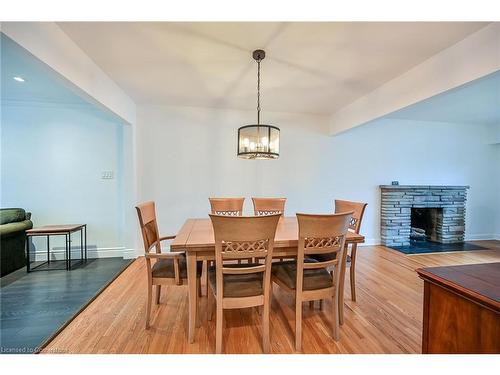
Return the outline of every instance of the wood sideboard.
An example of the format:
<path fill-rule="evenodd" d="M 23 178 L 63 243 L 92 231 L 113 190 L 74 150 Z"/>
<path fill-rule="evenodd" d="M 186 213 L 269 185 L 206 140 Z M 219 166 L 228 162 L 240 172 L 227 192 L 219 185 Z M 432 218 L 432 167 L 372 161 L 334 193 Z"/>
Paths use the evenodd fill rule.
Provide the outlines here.
<path fill-rule="evenodd" d="M 425 268 L 417 269 L 417 273 L 424 281 L 424 291 L 422 353 L 426 354 L 479 353 L 500 353 L 500 263 L 488 263 L 454 266 Z"/>

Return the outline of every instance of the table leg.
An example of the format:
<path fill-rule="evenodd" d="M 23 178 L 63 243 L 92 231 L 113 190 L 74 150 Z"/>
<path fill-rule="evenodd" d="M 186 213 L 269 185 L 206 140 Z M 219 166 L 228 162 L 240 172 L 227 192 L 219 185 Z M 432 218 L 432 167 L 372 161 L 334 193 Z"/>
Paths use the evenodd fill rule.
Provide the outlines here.
<path fill-rule="evenodd" d="M 71 232 L 68 232 L 68 260 L 69 258 L 68 265 L 68 269 L 71 270 Z"/>
<path fill-rule="evenodd" d="M 27 271 L 29 274 L 30 270 L 30 263 L 29 240 L 29 236 L 26 236 L 26 247 L 27 265 Z"/>
<path fill-rule="evenodd" d="M 340 272 L 341 272 L 340 276 L 339 289 L 339 297 L 338 310 L 339 322 L 341 326 L 344 322 L 344 294 L 345 276 L 347 257 L 348 249 L 348 245 L 346 242 L 344 249 L 342 259 Z"/>
<path fill-rule="evenodd" d="M 194 340 L 194 334 L 196 322 L 197 298 L 196 265 L 197 267 L 196 254 L 193 252 L 189 252 L 188 250 L 187 254 L 187 267 L 188 289 L 189 308 L 188 335 L 188 342 L 193 344 Z"/>
<path fill-rule="evenodd" d="M 87 262 L 87 227 L 85 224 L 84 229 L 85 233 L 84 237 L 84 241 L 85 257 L 85 262 Z"/>
<path fill-rule="evenodd" d="M 50 264 L 50 237 L 51 236 L 47 235 L 47 263 Z"/>
<path fill-rule="evenodd" d="M 81 255 L 80 260 L 82 264 L 84 260 L 83 249 L 83 226 L 80 231 L 80 245 Z"/>

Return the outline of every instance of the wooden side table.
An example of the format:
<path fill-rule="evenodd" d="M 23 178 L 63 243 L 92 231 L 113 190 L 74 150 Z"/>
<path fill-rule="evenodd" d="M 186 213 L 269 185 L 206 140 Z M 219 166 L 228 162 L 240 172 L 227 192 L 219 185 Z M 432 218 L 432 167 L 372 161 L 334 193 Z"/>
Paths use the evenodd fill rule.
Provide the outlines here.
<path fill-rule="evenodd" d="M 86 224 L 71 224 L 67 225 L 48 225 L 31 229 L 26 231 L 26 243 L 27 265 L 27 272 L 30 272 L 46 264 L 50 264 L 50 236 L 65 236 L 65 256 L 66 270 L 71 270 L 72 266 L 71 261 L 71 241 L 72 243 L 71 235 L 76 232 L 80 232 L 80 250 L 81 254 L 80 263 L 87 263 L 87 233 Z M 32 237 L 47 237 L 47 261 L 40 264 L 35 267 L 31 268 L 29 245 L 29 239 Z"/>
<path fill-rule="evenodd" d="M 467 265 L 438 267 L 418 269 L 418 274 L 424 281 L 424 301 L 422 353 L 458 354 L 493 353 L 500 354 L 500 263 L 487 263 Z"/>

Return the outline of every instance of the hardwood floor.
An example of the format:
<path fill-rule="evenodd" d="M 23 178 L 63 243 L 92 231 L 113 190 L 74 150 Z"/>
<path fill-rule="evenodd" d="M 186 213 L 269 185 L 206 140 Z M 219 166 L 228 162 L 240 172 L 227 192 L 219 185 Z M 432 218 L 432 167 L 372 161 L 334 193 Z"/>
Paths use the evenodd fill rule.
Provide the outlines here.
<path fill-rule="evenodd" d="M 405 255 L 382 246 L 358 247 L 357 274 L 357 303 L 350 301 L 349 282 L 346 282 L 346 295 L 345 322 L 340 331 L 340 341 L 336 342 L 330 337 L 330 312 L 333 305 L 327 300 L 322 310 L 309 308 L 309 304 L 304 304 L 303 325 L 303 353 L 421 353 L 421 341 L 423 283 L 414 270 L 419 267 L 492 262 L 500 262 L 500 241 L 477 241 L 476 243 L 491 250 L 418 255 Z M 139 258 L 41 352 L 43 353 L 60 352 L 67 353 L 213 353 L 215 349 L 215 319 L 209 322 L 206 317 L 206 296 L 201 299 L 199 311 L 199 323 L 193 344 L 187 343 L 187 287 L 162 287 L 160 306 L 153 306 L 150 331 L 144 329 L 146 300 L 146 277 L 144 258 Z M 261 342 L 261 318 L 256 309 L 225 311 L 224 353 L 262 353 Z M 275 284 L 271 315 L 271 353 L 294 353 L 294 315 L 293 297 L 284 293 Z"/>

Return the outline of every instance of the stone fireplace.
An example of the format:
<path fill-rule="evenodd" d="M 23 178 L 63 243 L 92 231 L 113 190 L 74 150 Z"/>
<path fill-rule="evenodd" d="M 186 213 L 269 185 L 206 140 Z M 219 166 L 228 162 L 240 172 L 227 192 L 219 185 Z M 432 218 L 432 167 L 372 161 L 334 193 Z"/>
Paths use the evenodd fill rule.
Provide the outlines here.
<path fill-rule="evenodd" d="M 381 236 L 382 244 L 388 246 L 410 246 L 410 240 L 433 241 L 441 243 L 459 243 L 464 241 L 465 233 L 465 205 L 468 186 L 431 186 L 409 185 L 381 185 Z"/>

